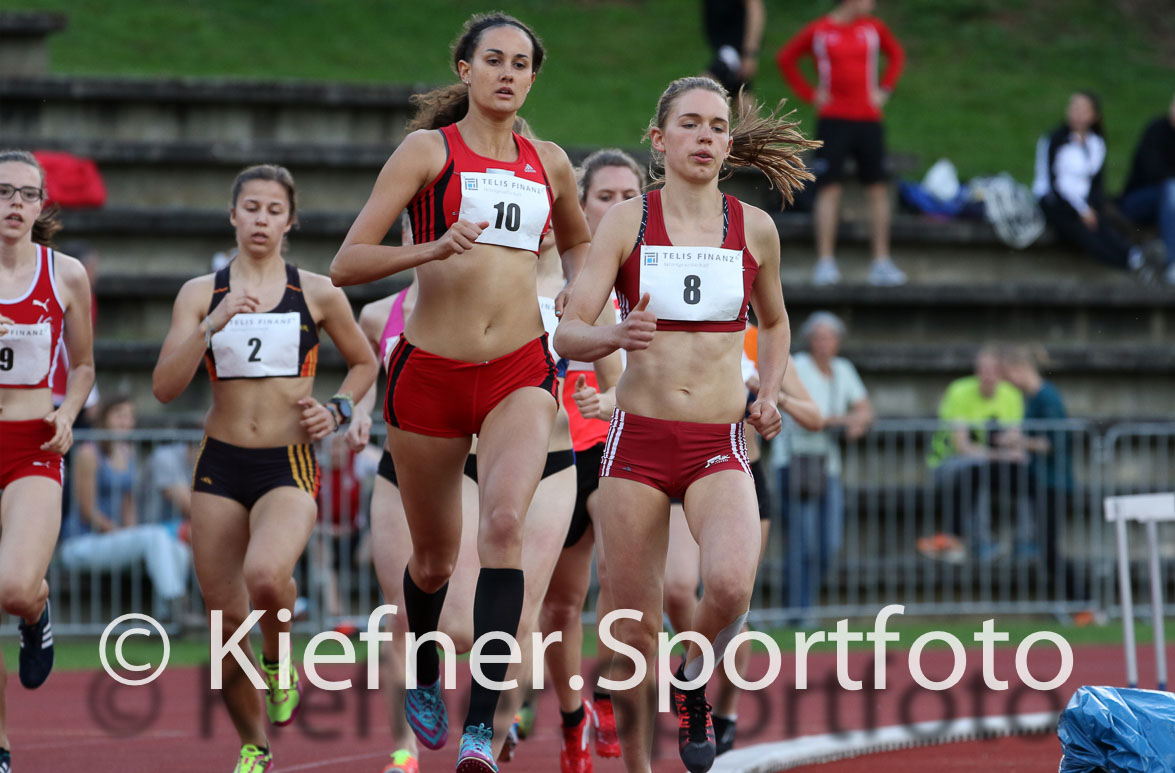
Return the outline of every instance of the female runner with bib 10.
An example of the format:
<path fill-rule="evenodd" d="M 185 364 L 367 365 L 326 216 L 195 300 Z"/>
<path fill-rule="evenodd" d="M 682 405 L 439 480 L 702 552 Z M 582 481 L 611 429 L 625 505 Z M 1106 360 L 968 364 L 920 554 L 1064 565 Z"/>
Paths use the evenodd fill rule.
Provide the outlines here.
<path fill-rule="evenodd" d="M 53 638 L 49 618 L 49 589 L 45 577 L 58 537 L 62 508 L 63 456 L 72 444 L 72 426 L 94 382 L 90 284 L 81 262 L 50 249 L 51 238 L 61 228 L 52 211 L 45 211 L 45 173 L 34 157 L 25 151 L 0 150 L 0 612 L 20 618 L 19 678 L 24 688 L 37 688 L 48 678 L 53 662 Z M 0 655 L 0 771 L 7 771 L 11 765 L 5 706 L 6 668 Z M 60 346 L 68 353 L 69 370 L 65 399 L 56 409 L 49 389 Z"/>
<path fill-rule="evenodd" d="M 420 296 L 391 357 L 384 410 L 389 442 L 414 548 L 404 575 L 405 610 L 410 629 L 417 637 L 436 630 L 461 540 L 461 476 L 472 437 L 476 433 L 479 498 L 478 550 L 481 564 L 474 601 L 475 642 L 490 632 L 515 636 L 523 604 L 522 539 L 524 519 L 542 473 L 556 409 L 556 378 L 537 299 L 537 258 L 543 234 L 553 225 L 565 279 L 571 283 L 591 237 L 578 202 L 575 176 L 566 154 L 554 143 L 526 140 L 512 127 L 541 66 L 545 50 L 536 35 L 518 19 L 498 13 L 471 17 L 453 46 L 452 62 L 461 82 L 414 98 L 419 109 L 409 134 L 390 157 L 330 268 L 337 285 L 368 282 L 415 267 Z M 507 664 L 482 661 L 485 682 L 473 684 L 456 766 L 461 773 L 495 772 L 493 722 L 499 694 L 487 682 L 504 680 Z M 432 644 L 418 649 L 405 703 L 408 722 L 423 745 L 436 750 L 448 739 L 448 720 L 441 692 L 438 652 Z M 415 243 L 407 247 L 380 244 L 403 208 L 407 207 Z M 509 653 L 508 643 L 496 639 L 483 649 L 487 661 Z M 560 291 L 555 307 L 561 312 L 566 291 Z"/>
<path fill-rule="evenodd" d="M 236 230 L 237 256 L 219 272 L 190 280 L 180 289 L 153 378 L 154 395 L 165 404 L 182 394 L 204 359 L 212 382 L 212 406 L 205 419 L 205 433 L 195 465 L 191 508 L 193 561 L 208 611 L 222 613 L 221 647 L 239 629 L 253 609 L 261 611 L 262 685 L 233 658 L 222 659 L 222 697 L 243 744 L 236 771 L 262 773 L 273 764 L 256 689 L 266 688 L 265 709 L 271 722 L 280 726 L 293 722 L 301 702 L 297 668 L 279 649 L 280 634 L 288 634 L 297 590 L 292 574 L 316 522 L 319 473 L 312 443 L 347 424 L 355 395 L 368 391 L 377 374 L 378 364 L 355 321 L 348 298 L 324 276 L 296 268 L 282 258 L 286 235 L 297 222 L 294 179 L 284 167 L 263 164 L 240 172 L 232 187 L 230 221 Z M 348 370 L 337 395 L 324 405 L 312 397 L 322 327 L 345 359 Z M 248 636 L 239 645 L 251 652 Z"/>
<path fill-rule="evenodd" d="M 623 347 L 628 353 L 627 366 L 616 390 L 616 407 L 601 466 L 602 540 L 614 608 L 640 612 L 640 619 L 621 619 L 615 626 L 615 639 L 639 652 L 638 660 L 618 656 L 613 665 L 613 698 L 626 770 L 648 773 L 652 748 L 655 658 L 662 617 L 662 595 L 671 498 L 683 498 L 686 519 L 700 550 L 704 595 L 694 614 L 692 629 L 710 643 L 716 666 L 743 623 L 753 588 L 761 537 L 756 496 L 742 433 L 744 416 L 768 440 L 780 432 L 781 418 L 776 404 L 788 361 L 790 331 L 779 280 L 779 236 L 769 215 L 720 192 L 717 182 L 723 165 L 752 166 L 764 172 L 787 200 L 810 176 L 798 152 L 813 145 L 788 122 L 747 99 L 732 127 L 729 94 L 712 79 L 694 77 L 675 80 L 662 95 L 648 133 L 656 160 L 664 164 L 664 187 L 612 207 L 597 230 L 585 266 L 556 335 L 556 346 L 565 356 L 592 361 Z M 679 716 L 679 752 L 691 772 L 709 770 L 716 752 L 709 706 L 706 701 L 702 649 L 692 642 L 677 676 L 674 704 Z M 759 394 L 748 410 L 741 364 L 748 303 L 758 319 Z M 614 284 L 623 320 L 617 325 L 594 324 Z"/>

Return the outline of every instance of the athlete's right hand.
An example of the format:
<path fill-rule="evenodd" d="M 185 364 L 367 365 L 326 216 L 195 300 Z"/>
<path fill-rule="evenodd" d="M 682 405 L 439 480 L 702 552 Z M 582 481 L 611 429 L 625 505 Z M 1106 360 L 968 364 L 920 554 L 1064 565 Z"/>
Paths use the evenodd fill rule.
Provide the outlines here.
<path fill-rule="evenodd" d="M 600 403 L 598 390 L 594 387 L 588 386 L 585 375 L 580 374 L 575 382 L 573 396 L 580 414 L 585 419 L 599 418 Z"/>
<path fill-rule="evenodd" d="M 358 452 L 362 450 L 367 446 L 370 439 L 370 430 L 373 422 L 370 415 L 354 415 L 345 434 L 346 440 L 351 450 Z"/>
<path fill-rule="evenodd" d="M 259 310 L 260 301 L 257 297 L 244 291 L 232 290 L 209 316 L 213 332 L 219 331 L 225 327 L 233 317 L 240 313 L 253 313 Z"/>
<path fill-rule="evenodd" d="M 481 232 L 490 226 L 488 221 L 473 223 L 462 218 L 453 224 L 442 237 L 434 242 L 437 253 L 436 260 L 443 260 L 454 254 L 461 254 L 472 249 Z"/>
<path fill-rule="evenodd" d="M 650 300 L 650 293 L 645 293 L 621 323 L 617 324 L 619 347 L 629 351 L 637 351 L 647 349 L 653 339 L 656 329 L 657 318 L 655 314 L 647 310 Z"/>

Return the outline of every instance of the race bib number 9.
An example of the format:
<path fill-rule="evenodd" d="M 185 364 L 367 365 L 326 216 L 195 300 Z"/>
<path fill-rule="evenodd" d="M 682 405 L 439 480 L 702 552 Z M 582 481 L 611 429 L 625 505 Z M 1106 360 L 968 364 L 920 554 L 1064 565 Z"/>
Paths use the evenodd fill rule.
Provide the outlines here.
<path fill-rule="evenodd" d="M 299 312 L 238 314 L 221 330 L 212 336 L 211 342 L 218 378 L 254 378 L 299 376 L 300 371 L 299 354 L 301 326 L 301 316 Z"/>
<path fill-rule="evenodd" d="M 52 329 L 49 321 L 36 324 L 16 324 L 6 327 L 7 332 L 0 336 L 0 386 L 26 386 L 40 383 L 49 373 L 52 356 Z"/>
<path fill-rule="evenodd" d="M 743 251 L 730 249 L 683 246 L 656 246 L 642 245 L 640 256 L 640 294 L 650 293 L 649 309 L 660 319 L 687 321 L 732 321 L 738 319 L 744 300 L 743 277 Z"/>
<path fill-rule="evenodd" d="M 489 226 L 480 235 L 476 242 L 534 251 L 538 251 L 544 227 L 549 219 L 550 209 L 547 187 L 543 184 L 520 178 L 508 173 L 481 173 L 461 172 L 461 204 L 459 216 L 473 223 L 488 222 Z"/>

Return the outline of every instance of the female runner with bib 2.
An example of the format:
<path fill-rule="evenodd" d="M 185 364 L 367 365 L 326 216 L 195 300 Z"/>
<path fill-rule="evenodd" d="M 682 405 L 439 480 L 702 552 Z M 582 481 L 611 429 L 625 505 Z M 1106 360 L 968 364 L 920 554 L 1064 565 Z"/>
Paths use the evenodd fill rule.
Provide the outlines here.
<path fill-rule="evenodd" d="M 2 150 L 0 154 L 0 613 L 20 618 L 19 680 L 26 689 L 38 688 L 49 676 L 54 658 L 48 587 L 45 576 L 57 542 L 62 510 L 63 455 L 72 445 L 72 426 L 94 382 L 89 282 L 82 263 L 47 246 L 61 226 L 51 211 L 45 212 L 45 174 L 36 159 L 26 151 Z M 0 772 L 10 770 L 11 758 L 6 719 L 7 669 L 0 655 Z M 54 410 L 50 387 L 60 348 L 68 353 L 69 369 L 65 400 Z"/>
<path fill-rule="evenodd" d="M 354 393 L 363 394 L 373 383 L 379 367 L 353 317 L 348 299 L 323 276 L 297 269 L 281 257 L 286 234 L 296 223 L 295 183 L 283 167 L 264 165 L 243 170 L 232 186 L 230 220 L 236 231 L 238 257 L 217 273 L 190 280 L 181 288 L 153 377 L 154 394 L 164 404 L 181 395 L 204 359 L 212 381 L 212 406 L 205 420 L 206 434 L 195 465 L 191 505 L 193 561 L 207 609 L 222 612 L 222 645 L 244 623 L 252 608 L 263 612 L 258 622 L 262 635 L 262 684 L 256 684 L 231 656 L 223 658 L 222 697 L 243 743 L 237 773 L 261 773 L 273 765 L 256 690 L 265 687 L 267 716 L 277 726 L 292 723 L 300 702 L 298 674 L 290 659 L 279 660 L 279 634 L 288 632 L 297 590 L 292 574 L 316 520 L 319 477 L 312 443 L 348 422 Z M 326 330 L 349 367 L 338 394 L 324 405 L 311 396 L 318 357 L 318 328 Z M 247 637 L 239 645 L 250 652 Z"/>
<path fill-rule="evenodd" d="M 405 610 L 411 632 L 419 636 L 436 630 L 461 539 L 461 474 L 473 434 L 478 436 L 479 524 L 478 549 L 481 566 L 474 602 L 474 639 L 492 632 L 515 636 L 524 598 L 521 552 L 524 517 L 541 476 L 556 408 L 556 380 L 537 301 L 536 266 L 541 237 L 553 225 L 566 278 L 571 282 L 590 238 L 578 202 L 574 172 L 564 152 L 552 143 L 526 140 L 511 129 L 544 58 L 542 44 L 526 25 L 504 14 L 472 16 L 453 47 L 453 65 L 462 82 L 419 97 L 413 129 L 389 159 L 330 269 L 335 284 L 357 284 L 415 268 L 420 296 L 390 361 L 385 411 L 389 440 L 414 549 L 404 575 Z M 439 657 L 431 644 L 418 650 L 405 705 L 409 723 L 424 746 L 440 749 L 448 737 L 448 723 L 439 682 Z M 491 750 L 493 719 L 499 691 L 474 683 L 456 766 L 463 773 L 496 771 Z M 380 245 L 395 219 L 407 207 L 416 244 L 397 247 Z M 502 681 L 507 665 L 491 662 L 482 668 L 487 680 Z M 486 656 L 509 654 L 506 643 L 498 640 L 483 648 Z"/>
<path fill-rule="evenodd" d="M 810 144 L 791 125 L 773 116 L 763 117 L 749 99 L 733 129 L 728 94 L 709 78 L 686 78 L 673 82 L 663 94 L 648 132 L 655 156 L 664 158 L 665 187 L 611 208 L 595 235 L 586 266 L 556 334 L 556 346 L 565 356 L 591 361 L 623 347 L 629 352 L 601 465 L 602 536 L 613 603 L 617 610 L 638 610 L 642 618 L 615 624 L 615 637 L 644 655 L 645 675 L 623 691 L 611 684 L 626 770 L 650 772 L 657 635 L 660 631 L 670 498 L 682 497 L 688 525 L 700 549 L 704 593 L 691 628 L 712 644 L 716 664 L 741 626 L 749 605 L 760 546 L 758 507 L 742 432 L 747 398 L 740 367 L 748 304 L 753 305 L 759 324 L 760 395 L 750 406 L 748 420 L 766 440 L 778 434 L 782 422 L 776 404 L 787 363 L 790 335 L 779 278 L 779 238 L 769 215 L 720 192 L 716 181 L 724 164 L 759 167 L 788 198 L 808 175 L 796 153 Z M 710 708 L 705 700 L 701 648 L 691 643 L 673 696 L 680 719 L 679 750 L 686 767 L 693 772 L 709 770 L 715 754 Z M 624 321 L 612 326 L 593 325 L 614 284 Z M 613 661 L 613 678 L 621 684 L 633 676 L 636 664 L 621 656 Z"/>

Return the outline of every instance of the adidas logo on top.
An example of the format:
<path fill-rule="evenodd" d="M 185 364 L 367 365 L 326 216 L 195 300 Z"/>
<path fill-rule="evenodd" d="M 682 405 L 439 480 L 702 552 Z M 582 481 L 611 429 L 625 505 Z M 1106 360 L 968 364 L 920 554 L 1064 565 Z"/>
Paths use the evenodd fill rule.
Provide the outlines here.
<path fill-rule="evenodd" d="M 524 171 L 527 173 L 534 173 L 537 171 L 528 163 L 526 163 Z"/>

